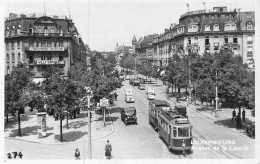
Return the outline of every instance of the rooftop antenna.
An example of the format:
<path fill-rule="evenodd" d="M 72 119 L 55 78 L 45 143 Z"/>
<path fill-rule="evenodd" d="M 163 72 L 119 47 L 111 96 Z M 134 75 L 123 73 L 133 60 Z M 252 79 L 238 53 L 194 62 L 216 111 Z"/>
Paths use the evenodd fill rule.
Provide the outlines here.
<path fill-rule="evenodd" d="M 189 11 L 189 3 L 186 4 L 186 5 L 188 9 L 188 13 Z"/>
<path fill-rule="evenodd" d="M 204 2 L 201 3 L 204 5 L 204 10 L 206 10 L 206 3 Z"/>
<path fill-rule="evenodd" d="M 45 5 L 45 1 L 44 3 L 44 16 L 46 16 L 46 12 Z"/>

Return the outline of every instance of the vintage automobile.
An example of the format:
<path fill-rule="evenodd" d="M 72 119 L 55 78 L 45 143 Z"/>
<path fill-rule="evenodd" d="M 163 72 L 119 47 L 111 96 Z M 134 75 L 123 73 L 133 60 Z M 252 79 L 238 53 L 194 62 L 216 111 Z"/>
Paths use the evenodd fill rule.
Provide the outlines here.
<path fill-rule="evenodd" d="M 134 79 L 132 85 L 135 86 L 139 86 L 140 84 L 139 80 L 135 79 L 135 81 Z"/>
<path fill-rule="evenodd" d="M 138 87 L 138 89 L 143 90 L 145 90 L 145 84 L 140 84 Z"/>
<path fill-rule="evenodd" d="M 136 110 L 134 106 L 132 107 L 125 108 L 121 110 L 121 119 L 127 126 L 129 123 L 133 123 L 137 125 L 137 123 Z"/>
<path fill-rule="evenodd" d="M 155 99 L 155 93 L 153 92 L 148 92 L 147 97 L 150 101 L 151 100 Z"/>

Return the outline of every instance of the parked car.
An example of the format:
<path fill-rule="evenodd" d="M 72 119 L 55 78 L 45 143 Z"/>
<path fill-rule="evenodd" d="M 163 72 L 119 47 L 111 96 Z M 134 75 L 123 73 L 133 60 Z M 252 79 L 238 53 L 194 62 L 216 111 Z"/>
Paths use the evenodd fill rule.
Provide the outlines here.
<path fill-rule="evenodd" d="M 138 87 L 138 89 L 143 90 L 145 90 L 145 84 L 140 84 Z"/>
<path fill-rule="evenodd" d="M 137 123 L 136 110 L 134 106 L 132 107 L 125 108 L 121 110 L 121 119 L 127 126 L 129 123 L 133 123 L 137 125 Z"/>

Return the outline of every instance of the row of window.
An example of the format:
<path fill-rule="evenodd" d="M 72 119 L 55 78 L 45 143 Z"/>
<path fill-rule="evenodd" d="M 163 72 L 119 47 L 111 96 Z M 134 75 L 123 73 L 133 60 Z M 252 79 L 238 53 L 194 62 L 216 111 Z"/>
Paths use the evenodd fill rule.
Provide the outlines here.
<path fill-rule="evenodd" d="M 53 60 L 52 55 L 48 54 L 42 54 L 41 56 L 41 60 L 52 60 L 52 58 Z M 34 61 L 34 56 L 33 55 L 29 55 L 29 64 L 32 64 Z M 63 61 L 64 57 L 63 55 L 59 55 L 59 61 Z"/>
<path fill-rule="evenodd" d="M 54 47 L 59 47 L 63 47 L 63 40 L 58 41 L 54 42 L 42 40 L 43 41 L 36 41 L 36 47 L 53 47 L 52 45 L 54 45 Z M 15 44 L 14 42 L 10 43 L 12 44 L 6 43 L 6 51 L 7 49 L 8 51 L 11 44 L 11 49 L 14 50 L 15 48 Z M 29 47 L 34 47 L 35 43 L 34 41 L 29 41 Z M 17 49 L 20 49 L 21 47 L 20 41 L 18 41 L 17 44 Z"/>
<path fill-rule="evenodd" d="M 169 39 L 175 35 L 178 34 L 184 33 L 184 27 L 177 29 L 177 32 L 175 31 L 171 33 L 170 33 L 158 38 L 158 39 L 154 41 L 156 42 L 160 41 L 159 42 L 164 40 Z M 237 27 L 235 23 L 226 23 L 224 27 L 224 31 L 230 31 L 237 30 Z M 197 25 L 189 25 L 188 28 L 188 32 L 198 32 L 199 28 L 199 26 Z M 253 30 L 253 26 L 252 22 L 248 22 L 246 25 L 246 29 L 249 30 Z M 220 31 L 219 26 L 219 24 L 215 24 L 214 23 L 212 31 L 213 30 L 214 31 Z M 204 31 L 211 31 L 211 25 L 205 25 L 204 27 Z"/>
<path fill-rule="evenodd" d="M 11 55 L 7 54 L 7 57 L 6 61 L 9 62 L 10 62 L 10 56 Z M 14 64 L 15 60 L 15 56 L 13 52 L 12 57 L 12 61 Z M 18 55 L 18 61 L 21 61 L 21 56 L 19 52 Z"/>
<path fill-rule="evenodd" d="M 11 49 L 14 50 L 15 48 L 15 43 L 13 41 L 11 44 Z M 21 45 L 19 40 L 18 42 L 17 40 L 17 49 L 20 49 L 21 48 L 20 44 Z M 10 43 L 6 43 L 6 50 L 9 50 L 10 45 L 8 44 Z"/>
<path fill-rule="evenodd" d="M 42 40 L 43 41 L 37 41 L 35 42 L 30 40 L 29 43 L 29 47 L 35 47 L 36 44 L 36 47 L 52 47 L 53 44 L 54 46 L 55 47 L 63 47 L 63 40 L 58 41 L 58 42 L 56 41 L 54 42 Z"/>

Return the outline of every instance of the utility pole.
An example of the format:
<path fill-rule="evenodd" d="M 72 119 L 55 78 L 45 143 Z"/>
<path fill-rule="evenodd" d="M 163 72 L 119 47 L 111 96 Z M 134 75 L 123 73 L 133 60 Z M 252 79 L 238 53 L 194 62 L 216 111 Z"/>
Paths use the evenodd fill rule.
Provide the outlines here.
<path fill-rule="evenodd" d="M 91 119 L 90 104 L 90 94 L 87 95 L 88 101 L 88 133 L 89 139 L 88 137 L 89 148 L 88 146 L 89 152 L 89 157 L 90 161 L 92 158 L 91 143 Z"/>
<path fill-rule="evenodd" d="M 216 99 L 215 97 L 216 103 L 216 108 L 215 117 L 218 117 L 218 93 L 217 80 L 217 70 L 216 72 Z"/>

